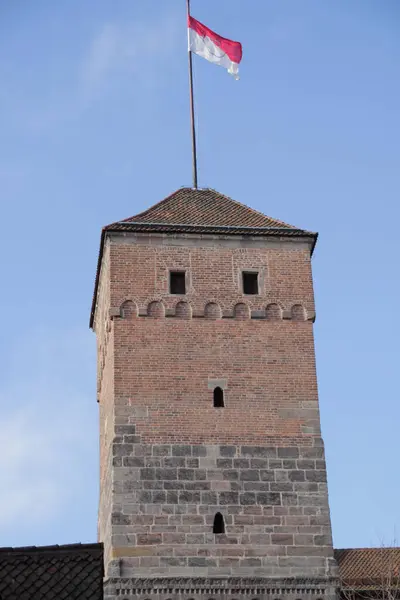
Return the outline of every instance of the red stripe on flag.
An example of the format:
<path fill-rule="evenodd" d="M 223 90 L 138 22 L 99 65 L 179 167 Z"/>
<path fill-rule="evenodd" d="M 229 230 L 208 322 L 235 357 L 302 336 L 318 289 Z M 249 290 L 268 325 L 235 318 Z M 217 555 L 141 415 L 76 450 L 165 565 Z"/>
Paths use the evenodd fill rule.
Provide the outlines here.
<path fill-rule="evenodd" d="M 240 42 L 236 42 L 222 37 L 191 16 L 189 16 L 188 24 L 189 28 L 194 30 L 198 34 L 203 37 L 209 37 L 221 50 L 227 54 L 231 61 L 236 63 L 240 63 L 242 58 L 242 46 Z"/>

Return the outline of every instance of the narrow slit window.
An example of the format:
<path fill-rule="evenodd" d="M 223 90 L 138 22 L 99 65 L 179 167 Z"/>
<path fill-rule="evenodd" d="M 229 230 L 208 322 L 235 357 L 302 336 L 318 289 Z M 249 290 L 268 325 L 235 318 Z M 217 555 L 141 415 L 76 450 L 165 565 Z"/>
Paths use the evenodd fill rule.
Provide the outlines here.
<path fill-rule="evenodd" d="M 170 271 L 170 293 L 178 295 L 186 295 L 186 280 L 184 271 Z"/>
<path fill-rule="evenodd" d="M 247 295 L 256 295 L 259 293 L 258 276 L 258 272 L 242 272 L 243 282 L 243 293 Z"/>
<path fill-rule="evenodd" d="M 214 407 L 219 408 L 223 408 L 224 406 L 224 394 L 223 390 L 219 387 L 214 388 L 213 399 L 213 403 Z"/>
<path fill-rule="evenodd" d="M 217 512 L 214 519 L 213 529 L 213 533 L 216 534 L 224 534 L 225 532 L 225 526 L 224 519 L 221 513 Z"/>

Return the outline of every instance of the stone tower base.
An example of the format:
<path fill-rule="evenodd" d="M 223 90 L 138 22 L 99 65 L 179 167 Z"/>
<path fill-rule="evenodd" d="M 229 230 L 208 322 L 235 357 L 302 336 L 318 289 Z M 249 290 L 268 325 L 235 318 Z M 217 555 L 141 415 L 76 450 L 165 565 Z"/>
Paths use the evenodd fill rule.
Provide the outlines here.
<path fill-rule="evenodd" d="M 126 599 L 135 597 L 145 600 L 238 600 L 245 597 L 251 600 L 337 600 L 338 581 L 334 579 L 321 579 L 307 580 L 303 578 L 274 579 L 268 578 L 238 578 L 142 578 L 138 579 L 126 578 L 110 578 L 105 581 L 104 590 L 104 600 L 116 600 L 122 598 Z"/>

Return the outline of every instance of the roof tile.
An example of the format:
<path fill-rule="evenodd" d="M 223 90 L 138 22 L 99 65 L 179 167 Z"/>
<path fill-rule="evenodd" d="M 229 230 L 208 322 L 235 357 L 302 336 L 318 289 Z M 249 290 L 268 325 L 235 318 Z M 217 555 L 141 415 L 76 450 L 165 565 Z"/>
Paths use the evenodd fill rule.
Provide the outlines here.
<path fill-rule="evenodd" d="M 120 223 L 131 223 L 197 225 L 208 227 L 212 226 L 237 227 L 267 227 L 283 229 L 298 229 L 288 224 L 269 217 L 242 204 L 212 189 L 181 188 L 160 202 L 141 213 L 124 220 Z M 109 226 L 114 227 L 115 223 Z"/>
<path fill-rule="evenodd" d="M 343 587 L 351 587 L 357 589 L 372 589 L 394 587 L 400 588 L 400 547 L 383 547 L 381 548 L 360 548 L 338 549 L 334 550 L 335 558 L 338 564 Z"/>
<path fill-rule="evenodd" d="M 101 600 L 103 596 L 103 549 L 102 544 L 75 545 L 16 548 L 0 548 L 0 600 Z"/>

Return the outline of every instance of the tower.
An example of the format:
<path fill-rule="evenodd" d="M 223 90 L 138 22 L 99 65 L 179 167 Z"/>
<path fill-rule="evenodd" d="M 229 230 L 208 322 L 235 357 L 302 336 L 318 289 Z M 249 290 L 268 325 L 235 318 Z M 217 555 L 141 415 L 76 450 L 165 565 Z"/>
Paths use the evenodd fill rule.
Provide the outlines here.
<path fill-rule="evenodd" d="M 332 598 L 335 594 L 336 569 L 333 554 L 323 445 L 320 429 L 313 335 L 314 303 L 311 268 L 311 256 L 317 235 L 267 217 L 212 190 L 181 189 L 141 214 L 103 228 L 91 319 L 97 337 L 98 369 L 98 399 L 100 407 L 100 497 L 98 531 L 105 550 L 105 599 L 133 594 L 146 598 L 237 598 L 245 594 L 252 598 Z"/>

